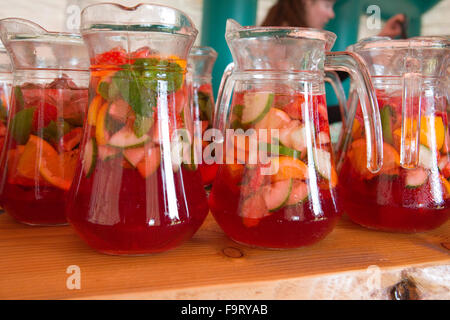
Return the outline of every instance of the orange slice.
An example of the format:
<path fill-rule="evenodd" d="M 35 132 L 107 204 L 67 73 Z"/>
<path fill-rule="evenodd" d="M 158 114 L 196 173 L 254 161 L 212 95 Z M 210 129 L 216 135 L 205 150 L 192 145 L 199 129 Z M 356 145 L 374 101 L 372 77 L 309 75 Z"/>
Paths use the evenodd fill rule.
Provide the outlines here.
<path fill-rule="evenodd" d="M 336 187 L 338 182 L 338 176 L 334 166 L 333 164 L 331 167 L 331 173 L 330 180 L 323 180 L 319 182 L 319 188 L 323 190 L 327 190 L 332 189 Z"/>
<path fill-rule="evenodd" d="M 431 115 L 433 116 L 422 116 L 420 123 L 420 143 L 426 146 L 432 150 L 434 145 L 436 146 L 433 148 L 439 150 L 443 147 L 445 139 L 445 127 L 442 118 L 443 117 Z M 393 132 L 394 136 L 394 143 L 397 148 L 400 148 L 401 136 L 401 128 L 398 128 Z M 405 139 L 410 139 L 413 137 L 408 137 L 411 133 L 407 132 Z M 414 120 L 412 126 L 416 128 L 416 123 Z"/>
<path fill-rule="evenodd" d="M 371 178 L 374 176 L 367 168 L 366 145 L 366 139 L 358 139 L 353 142 L 350 149 L 348 156 L 353 167 L 357 172 L 360 175 L 364 178 Z M 400 158 L 398 153 L 393 146 L 383 142 L 383 165 L 381 170 L 376 174 L 390 174 L 395 171 L 400 165 Z"/>
<path fill-rule="evenodd" d="M 58 153 L 56 151 L 49 143 L 42 139 L 34 135 L 30 135 L 29 139 L 25 146 L 21 155 L 18 162 L 17 169 L 18 173 L 22 176 L 31 179 L 35 179 L 36 176 L 39 176 L 39 168 L 38 159 L 45 156 L 48 157 L 58 157 Z"/>
<path fill-rule="evenodd" d="M 95 126 L 97 121 L 97 115 L 101 105 L 102 101 L 102 97 L 99 95 L 98 95 L 94 97 L 89 106 L 88 113 L 88 124 L 92 126 Z"/>
<path fill-rule="evenodd" d="M 67 191 L 70 187 L 74 176 L 76 164 L 78 156 L 78 151 L 65 152 L 61 155 L 52 156 L 52 157 L 43 156 L 40 162 L 39 171 L 41 175 L 46 181 L 59 188 Z"/>
<path fill-rule="evenodd" d="M 296 179 L 303 180 L 307 179 L 308 175 L 308 169 L 307 165 L 303 162 L 301 160 L 285 156 L 280 156 L 280 157 L 273 159 L 272 162 L 278 162 L 278 170 L 271 177 L 272 182 L 275 182 L 290 179 Z M 274 170 L 276 170 L 276 163 L 272 163 Z"/>
<path fill-rule="evenodd" d="M 96 122 L 96 141 L 98 145 L 103 145 L 107 144 L 108 140 L 108 134 L 106 130 L 105 122 L 108 109 L 108 104 L 106 103 L 104 104 L 103 104 L 99 111 L 97 115 Z"/>
<path fill-rule="evenodd" d="M 445 136 L 445 129 L 442 117 L 436 116 L 422 116 L 421 119 L 420 138 L 420 142 L 428 147 L 432 150 L 432 145 L 436 144 L 436 149 L 439 150 L 442 148 L 444 142 Z"/>
<path fill-rule="evenodd" d="M 444 197 L 445 199 L 449 199 L 450 197 L 450 183 L 444 176 L 440 175 L 440 179 L 443 186 L 444 192 Z"/>
<path fill-rule="evenodd" d="M 18 162 L 17 171 L 22 177 L 37 181 L 42 178 L 52 185 L 67 191 L 70 187 L 73 175 L 69 180 L 64 178 L 64 156 L 62 157 L 57 152 L 48 142 L 34 135 L 30 135 L 29 139 L 23 150 Z"/>

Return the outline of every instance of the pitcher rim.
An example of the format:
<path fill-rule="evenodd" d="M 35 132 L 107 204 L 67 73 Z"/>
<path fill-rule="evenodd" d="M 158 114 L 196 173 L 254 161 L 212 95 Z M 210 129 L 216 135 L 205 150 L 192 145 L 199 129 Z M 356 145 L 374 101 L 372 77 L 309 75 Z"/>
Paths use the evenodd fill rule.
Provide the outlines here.
<path fill-rule="evenodd" d="M 240 38 L 249 38 L 265 32 L 286 32 L 285 36 L 295 38 L 302 39 L 321 40 L 326 42 L 329 46 L 328 51 L 332 47 L 334 43 L 337 38 L 337 35 L 331 31 L 314 28 L 300 27 L 278 26 L 240 26 L 239 29 L 226 32 L 226 40 L 232 40 Z M 239 34 L 243 32 L 252 32 L 248 36 L 242 37 Z"/>
<path fill-rule="evenodd" d="M 98 6 L 113 6 L 126 11 L 131 11 L 136 12 L 139 8 L 144 7 L 148 7 L 167 8 L 172 10 L 178 13 L 179 15 L 184 16 L 189 23 L 189 26 L 185 27 L 186 31 L 184 34 L 195 37 L 199 32 L 190 16 L 183 11 L 174 7 L 170 6 L 153 3 L 139 3 L 134 6 L 126 6 L 118 3 L 108 2 L 102 2 L 98 3 L 94 3 L 84 7 L 80 14 L 81 19 L 80 30 L 81 35 L 84 31 L 88 31 L 92 29 L 92 25 L 86 28 L 82 28 L 83 22 L 83 14 L 87 9 Z M 138 22 L 138 23 L 131 21 L 125 22 L 113 23 L 117 21 L 111 21 L 107 23 L 99 23 L 101 24 L 115 26 L 120 26 L 155 25 L 155 23 L 145 22 Z M 176 26 L 176 24 L 170 24 L 168 23 L 165 25 Z"/>
<path fill-rule="evenodd" d="M 193 55 L 200 56 L 212 56 L 217 57 L 218 55 L 217 51 L 213 48 L 209 46 L 192 46 L 192 47 L 190 51 L 189 56 Z"/>
<path fill-rule="evenodd" d="M 405 39 L 392 39 L 388 37 L 378 37 L 362 39 L 355 44 L 351 46 L 354 51 L 366 50 L 375 49 L 385 49 L 389 50 L 400 49 L 450 49 L 449 40 L 443 37 L 431 36 L 422 36 Z"/>
<path fill-rule="evenodd" d="M 31 20 L 26 19 L 17 17 L 8 17 L 6 18 L 0 19 L 0 23 L 4 21 L 18 21 L 33 25 L 39 27 L 43 32 L 43 34 L 51 36 L 74 39 L 79 39 L 81 43 L 82 41 L 82 37 L 80 33 L 69 32 L 59 31 L 51 31 L 45 28 L 39 24 Z M 28 39 L 37 38 L 35 37 L 29 36 L 31 37 L 24 37 L 20 39 Z M 4 47 L 4 42 L 3 45 Z"/>

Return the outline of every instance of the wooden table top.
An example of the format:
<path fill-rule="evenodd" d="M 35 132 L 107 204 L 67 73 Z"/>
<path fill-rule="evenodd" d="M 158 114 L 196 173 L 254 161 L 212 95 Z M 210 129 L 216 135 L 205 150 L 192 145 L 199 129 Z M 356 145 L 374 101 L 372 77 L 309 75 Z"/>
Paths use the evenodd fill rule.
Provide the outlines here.
<path fill-rule="evenodd" d="M 235 243 L 226 237 L 210 215 L 195 236 L 185 244 L 171 251 L 147 256 L 133 257 L 110 256 L 98 253 L 90 248 L 78 237 L 70 226 L 56 227 L 30 227 L 15 222 L 6 214 L 0 214 L 0 299 L 225 299 L 333 299 L 389 298 L 388 288 L 407 275 L 415 278 L 422 285 L 422 298 L 450 299 L 450 221 L 438 229 L 427 233 L 409 234 L 399 234 L 371 231 L 354 224 L 344 217 L 327 238 L 312 246 L 289 250 L 264 250 L 245 247 Z M 68 266 L 79 266 L 81 289 L 68 289 Z"/>

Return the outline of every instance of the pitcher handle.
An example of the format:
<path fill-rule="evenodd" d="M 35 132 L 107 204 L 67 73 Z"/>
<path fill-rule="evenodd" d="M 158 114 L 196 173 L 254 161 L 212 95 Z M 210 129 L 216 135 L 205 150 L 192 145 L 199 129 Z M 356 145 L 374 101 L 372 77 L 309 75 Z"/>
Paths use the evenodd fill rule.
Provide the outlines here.
<path fill-rule="evenodd" d="M 344 89 L 343 88 L 342 83 L 337 72 L 331 70 L 325 72 L 325 76 L 324 80 L 329 83 L 332 87 L 335 93 L 338 100 L 338 102 L 343 124 L 344 124 L 347 118 L 347 109 L 346 107 L 347 101 Z"/>
<path fill-rule="evenodd" d="M 343 120 L 342 127 L 335 150 L 336 160 L 336 167 L 339 172 L 345 160 L 345 156 L 350 145 L 352 138 L 351 132 L 356 114 L 359 99 L 357 91 L 353 82 L 350 86 L 348 98 L 345 106 L 347 118 Z"/>
<path fill-rule="evenodd" d="M 370 172 L 375 173 L 381 169 L 383 161 L 383 147 L 382 130 L 379 109 L 372 83 L 366 66 L 363 60 L 357 54 L 350 52 L 326 52 L 325 71 L 335 70 L 336 71 L 343 71 L 349 73 L 358 93 L 363 114 L 366 137 L 367 167 Z M 350 127 L 348 122 L 345 131 Z M 347 110 L 351 113 L 354 110 Z"/>
<path fill-rule="evenodd" d="M 229 108 L 232 90 L 234 81 L 230 81 L 230 79 L 234 69 L 234 63 L 230 63 L 225 69 L 221 81 L 215 105 L 214 120 L 213 127 L 218 130 L 224 134 L 225 133 L 226 125 L 229 115 Z"/>
<path fill-rule="evenodd" d="M 419 160 L 419 147 L 420 131 L 421 109 L 420 103 L 421 97 L 421 85 L 422 81 L 421 76 L 419 73 L 408 72 L 403 75 L 402 110 L 401 142 L 400 147 L 400 165 L 404 168 L 408 169 L 417 167 Z"/>

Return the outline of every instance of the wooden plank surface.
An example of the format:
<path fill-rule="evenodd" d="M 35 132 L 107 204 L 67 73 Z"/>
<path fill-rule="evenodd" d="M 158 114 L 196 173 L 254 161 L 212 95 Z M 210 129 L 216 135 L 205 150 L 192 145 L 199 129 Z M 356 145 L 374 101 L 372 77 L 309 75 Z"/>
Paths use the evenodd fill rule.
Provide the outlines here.
<path fill-rule="evenodd" d="M 0 214 L 0 299 L 83 299 L 87 298 L 102 299 L 283 299 L 342 299 L 389 298 L 389 288 L 407 275 L 417 281 L 421 298 L 450 299 L 450 222 L 431 232 L 415 234 L 396 234 L 372 231 L 357 226 L 344 217 L 332 233 L 324 240 L 313 246 L 291 250 L 265 250 L 249 248 L 237 244 L 227 238 L 210 215 L 194 238 L 175 250 L 164 253 L 139 257 L 125 257 L 109 256 L 97 253 L 80 240 L 70 226 L 60 227 L 28 227 L 15 222 L 5 214 Z M 67 268 L 73 264 L 80 268 L 81 289 L 69 290 L 66 285 L 68 277 Z"/>

